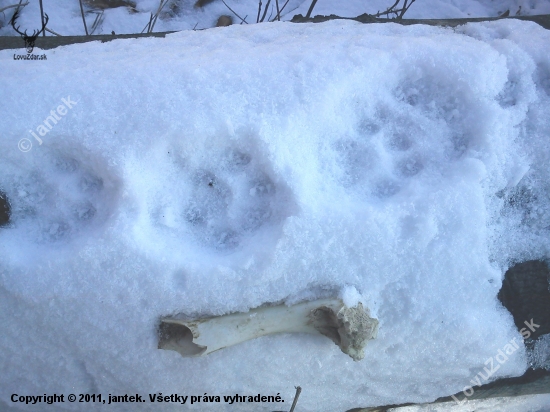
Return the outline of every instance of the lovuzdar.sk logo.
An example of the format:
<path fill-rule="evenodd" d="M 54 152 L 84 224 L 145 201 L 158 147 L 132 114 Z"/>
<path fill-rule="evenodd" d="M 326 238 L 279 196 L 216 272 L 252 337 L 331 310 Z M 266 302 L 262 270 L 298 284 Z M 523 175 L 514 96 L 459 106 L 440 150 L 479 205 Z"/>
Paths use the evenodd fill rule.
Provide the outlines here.
<path fill-rule="evenodd" d="M 16 10 L 10 21 L 11 25 L 18 34 L 20 34 L 24 41 L 27 52 L 27 55 L 18 55 L 14 54 L 14 60 L 46 60 L 47 56 L 45 54 L 39 55 L 41 56 L 32 54 L 34 47 L 35 42 L 38 36 L 43 33 L 46 28 L 49 18 L 47 14 L 43 14 L 45 18 L 41 30 L 34 30 L 32 35 L 27 35 L 27 29 L 23 34 L 19 29 L 20 25 L 16 27 L 15 22 L 19 14 L 19 10 Z"/>

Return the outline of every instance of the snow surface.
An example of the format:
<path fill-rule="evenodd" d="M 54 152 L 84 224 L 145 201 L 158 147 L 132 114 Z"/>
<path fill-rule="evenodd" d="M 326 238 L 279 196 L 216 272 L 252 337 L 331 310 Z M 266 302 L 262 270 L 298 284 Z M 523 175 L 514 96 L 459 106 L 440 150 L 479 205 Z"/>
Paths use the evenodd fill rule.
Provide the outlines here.
<path fill-rule="evenodd" d="M 265 411 L 288 410 L 297 384 L 304 388 L 298 405 L 301 411 L 343 411 L 354 407 L 429 401 L 461 391 L 512 340 L 520 346 L 490 379 L 523 374 L 528 360 L 511 316 L 496 300 L 504 272 L 514 261 L 548 257 L 550 244 L 550 72 L 549 33 L 535 23 L 515 21 L 470 24 L 453 30 L 426 26 L 368 25 L 335 20 L 321 25 L 279 23 L 182 32 L 165 37 L 88 43 L 47 50 L 47 61 L 14 61 L 12 51 L 0 51 L 0 127 L 0 190 L 6 193 L 12 205 L 12 226 L 0 229 L 0 400 L 11 408 L 10 394 L 77 393 L 215 395 L 282 395 L 285 404 L 194 404 L 189 410 Z M 325 337 L 283 334 L 261 338 L 199 358 L 183 358 L 175 352 L 156 349 L 159 317 L 179 313 L 194 316 L 220 315 L 277 302 L 293 303 L 337 294 L 349 301 L 364 301 L 381 324 L 378 337 L 367 345 L 364 361 L 354 362 Z M 151 403 L 102 406 L 74 403 L 22 408 L 28 410 L 186 411 L 178 403 L 152 407 Z M 65 99 L 71 107 L 39 142 L 31 135 Z"/>
<path fill-rule="evenodd" d="M 538 368 L 550 370 L 550 334 L 547 334 L 540 337 L 535 343 L 533 350 L 529 355 L 529 360 L 533 367 Z"/>

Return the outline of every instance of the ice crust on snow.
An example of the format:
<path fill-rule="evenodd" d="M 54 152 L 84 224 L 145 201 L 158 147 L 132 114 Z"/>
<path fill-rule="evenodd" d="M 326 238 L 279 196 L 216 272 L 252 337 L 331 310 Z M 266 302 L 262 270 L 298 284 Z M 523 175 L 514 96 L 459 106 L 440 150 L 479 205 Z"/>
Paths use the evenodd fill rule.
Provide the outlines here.
<path fill-rule="evenodd" d="M 423 402 L 461 391 L 497 351 L 513 339 L 522 340 L 511 317 L 496 299 L 504 271 L 514 261 L 549 256 L 550 200 L 550 60 L 548 32 L 531 22 L 503 21 L 463 26 L 454 30 L 422 26 L 366 25 L 340 21 L 317 25 L 272 24 L 169 35 L 164 39 L 121 40 L 61 47 L 48 52 L 47 65 L 27 64 L 12 59 L 12 51 L 0 51 L 1 87 L 0 189 L 11 202 L 11 227 L 0 228 L 0 370 L 0 400 L 9 405 L 11 393 L 80 393 L 281 394 L 286 404 L 292 400 L 295 385 L 301 385 L 300 410 L 323 411 L 406 402 Z M 298 335 L 267 336 L 199 358 L 183 359 L 175 352 L 157 350 L 158 318 L 179 313 L 198 318 L 246 311 L 266 303 L 295 302 L 339 295 L 351 302 L 362 301 L 380 323 L 378 337 L 367 345 L 363 362 L 353 362 L 327 339 Z M 68 95 L 78 103 L 38 143 L 30 134 Z M 491 378 L 520 375 L 528 365 L 523 346 Z M 149 403 L 112 406 L 113 411 L 150 410 Z M 24 154 L 16 146 L 22 137 L 32 140 L 33 149 Z M 273 410 L 273 406 L 241 404 L 239 411 Z M 43 410 L 81 410 L 81 405 L 64 403 Z M 200 404 L 200 410 L 227 410 L 224 404 Z M 176 410 L 174 403 L 155 410 Z"/>

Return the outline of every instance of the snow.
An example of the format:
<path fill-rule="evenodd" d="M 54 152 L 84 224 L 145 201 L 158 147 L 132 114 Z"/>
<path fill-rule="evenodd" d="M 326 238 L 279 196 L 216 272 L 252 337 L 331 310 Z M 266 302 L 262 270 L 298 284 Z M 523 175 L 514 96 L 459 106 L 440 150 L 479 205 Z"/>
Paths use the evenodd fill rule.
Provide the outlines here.
<path fill-rule="evenodd" d="M 527 15 L 550 14 L 550 1 L 546 0 L 416 0 L 403 17 L 410 19 L 428 19 L 482 17 L 496 17 L 509 10 L 510 15 Z M 230 15 L 235 25 L 242 21 L 229 10 L 228 6 L 249 24 L 256 24 L 258 12 L 258 0 L 226 0 L 227 7 L 221 0 L 216 0 L 201 8 L 193 7 L 197 0 L 170 0 L 159 16 L 154 27 L 155 32 L 164 31 L 197 30 L 215 27 L 220 15 Z M 93 34 L 111 34 L 112 30 L 118 34 L 143 32 L 148 23 L 151 15 L 157 12 L 160 1 L 150 0 L 131 0 L 136 4 L 135 8 L 121 7 L 103 9 L 89 6 L 87 1 L 83 0 L 87 27 L 90 32 L 98 14 L 102 14 L 101 21 Z M 85 35 L 79 1 L 43 3 L 44 11 L 49 17 L 48 28 L 61 35 Z M 385 10 L 393 4 L 394 0 L 353 0 L 339 1 L 319 0 L 313 10 L 312 15 L 328 15 L 333 14 L 345 17 L 353 17 L 366 13 L 374 14 Z M 40 9 L 39 2 L 30 2 L 21 12 L 17 22 L 22 29 L 29 27 L 29 32 L 40 27 Z M 285 21 L 291 20 L 294 15 L 301 14 L 305 16 L 311 4 L 310 0 L 289 0 L 281 15 L 281 19 Z M 14 9 L 10 9 L 0 16 L 0 36 L 17 36 L 9 22 Z M 277 14 L 275 0 L 270 3 L 264 22 L 275 20 Z M 0 0 L 0 9 L 18 2 L 11 0 Z M 264 0 L 262 4 L 262 15 L 268 1 Z M 280 0 L 279 5 L 281 9 L 286 1 Z M 106 0 L 100 3 L 110 2 Z"/>
<path fill-rule="evenodd" d="M 550 370 L 550 334 L 547 334 L 540 337 L 535 343 L 532 353 L 529 354 L 529 360 L 531 365 L 536 368 L 545 369 Z"/>
<path fill-rule="evenodd" d="M 27 406 L 11 403 L 10 396 L 68 393 L 134 394 L 225 395 L 282 395 L 284 405 L 203 403 L 188 409 L 256 411 L 288 410 L 297 384 L 304 388 L 298 405 L 301 411 L 330 411 L 406 402 L 426 402 L 461 391 L 511 341 L 520 346 L 489 380 L 523 374 L 529 361 L 511 316 L 496 300 L 505 270 L 515 261 L 549 257 L 550 183 L 550 61 L 548 32 L 535 23 L 510 20 L 461 26 L 454 30 L 427 26 L 365 25 L 342 20 L 315 24 L 276 23 L 174 33 L 165 38 L 130 39 L 72 45 L 46 51 L 47 62 L 13 61 L 13 50 L 0 51 L 1 192 L 6 193 L 12 208 L 11 226 L 0 229 L 0 363 L 0 401 L 16 410 L 180 410 L 180 404 L 121 403 L 114 406 L 71 403 Z M 347 303 L 363 302 L 380 322 L 378 337 L 367 345 L 364 361 L 354 362 L 326 338 L 299 334 L 264 337 L 199 358 L 183 358 L 176 352 L 157 350 L 159 317 L 175 314 L 200 317 L 247 311 L 266 303 L 292 303 L 338 295 Z"/>

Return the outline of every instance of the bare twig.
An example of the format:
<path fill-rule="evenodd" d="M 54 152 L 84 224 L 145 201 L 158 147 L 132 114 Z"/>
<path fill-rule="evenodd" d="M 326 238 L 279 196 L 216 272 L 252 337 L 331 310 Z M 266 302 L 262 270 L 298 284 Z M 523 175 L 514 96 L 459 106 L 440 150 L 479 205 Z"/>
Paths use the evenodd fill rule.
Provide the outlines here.
<path fill-rule="evenodd" d="M 47 28 L 45 28 L 45 30 L 57 36 L 63 36 L 55 32 L 54 31 Z"/>
<path fill-rule="evenodd" d="M 162 10 L 168 2 L 170 0 L 160 0 L 160 3 L 156 13 L 153 19 L 152 23 L 148 32 L 151 33 L 153 30 L 157 20 Z"/>
<path fill-rule="evenodd" d="M 278 0 L 276 0 L 276 5 L 277 15 L 276 17 L 279 22 L 280 20 L 280 13 L 279 4 Z"/>
<path fill-rule="evenodd" d="M 398 19 L 402 19 L 403 16 L 410 6 L 416 0 L 411 0 L 411 2 L 407 5 L 408 0 L 404 0 L 404 4 L 402 9 L 401 9 L 400 13 L 397 18 Z"/>
<path fill-rule="evenodd" d="M 259 22 L 261 10 L 262 2 L 263 1 L 259 0 L 258 12 L 257 17 L 257 22 L 256 20 L 257 24 Z"/>
<path fill-rule="evenodd" d="M 402 16 L 406 10 L 407 6 L 407 1 L 409 0 L 404 0 L 404 4 L 401 11 L 400 12 L 397 17 L 399 19 L 403 18 L 402 17 Z"/>
<path fill-rule="evenodd" d="M 309 9 L 308 10 L 307 15 L 306 13 L 306 18 L 310 18 L 312 12 L 316 4 L 317 0 L 312 0 L 312 2 Z"/>
<path fill-rule="evenodd" d="M 279 12 L 277 16 L 278 18 L 280 15 L 281 12 L 282 13 L 286 6 L 289 2 L 291 0 L 286 0 L 285 4 L 283 6 L 280 10 L 280 14 Z M 273 21 L 275 20 L 270 20 Z"/>
<path fill-rule="evenodd" d="M 19 2 L 18 6 L 16 10 L 16 13 L 19 12 L 21 6 L 25 7 L 23 6 L 25 6 L 29 3 L 28 2 L 23 5 L 22 5 L 22 1 L 24 0 L 19 0 Z"/>
<path fill-rule="evenodd" d="M 150 16 L 149 21 L 141 32 L 142 34 L 145 30 L 146 32 L 147 33 L 152 33 L 158 17 L 162 11 L 163 8 L 165 7 L 169 0 L 160 0 L 159 6 L 155 14 L 151 13 L 150 12 Z"/>
<path fill-rule="evenodd" d="M 98 27 L 102 24 L 104 17 L 104 12 L 103 10 L 100 12 L 96 13 L 96 17 L 93 24 L 92 25 L 90 34 L 92 35 Z"/>
<path fill-rule="evenodd" d="M 0 9 L 0 12 L 4 12 L 6 10 L 10 8 L 17 8 L 28 5 L 29 3 L 27 2 L 23 4 L 21 4 L 21 2 L 18 4 L 7 6 L 5 7 Z"/>
<path fill-rule="evenodd" d="M 271 1 L 272 0 L 268 0 L 265 7 L 264 12 L 260 21 L 261 22 L 263 22 L 266 16 L 269 5 Z"/>
<path fill-rule="evenodd" d="M 85 19 L 83 7 L 82 2 L 82 0 L 79 0 L 81 12 L 83 22 L 85 30 L 86 36 L 89 36 L 88 31 Z"/>
<path fill-rule="evenodd" d="M 237 17 L 242 21 L 240 22 L 243 22 L 247 24 L 249 24 L 244 20 L 246 19 L 241 18 L 235 11 L 230 8 L 224 0 L 222 0 L 222 1 L 227 8 Z"/>
<path fill-rule="evenodd" d="M 152 19 L 153 19 L 153 15 L 154 14 L 150 13 L 150 17 L 149 22 L 145 25 L 144 29 L 142 29 L 141 33 L 143 33 L 146 29 L 148 34 L 149 32 L 149 28 L 150 30 Z"/>
<path fill-rule="evenodd" d="M 41 15 L 41 22 L 43 27 L 45 27 L 44 14 L 43 9 L 43 5 L 42 0 L 39 0 L 40 9 Z M 45 36 L 45 31 L 42 31 L 42 34 L 44 38 Z"/>
<path fill-rule="evenodd" d="M 157 14 L 153 17 L 148 33 L 152 33 L 158 17 L 158 14 Z"/>
<path fill-rule="evenodd" d="M 375 14 L 371 16 L 375 17 L 379 17 L 385 15 L 389 18 L 390 13 L 391 14 L 395 14 L 394 18 L 398 20 L 401 20 L 403 16 L 408 10 L 415 0 L 411 0 L 409 4 L 408 0 L 404 0 L 404 3 L 402 8 L 398 9 L 396 9 L 401 0 L 396 0 L 394 4 L 383 12 L 378 12 Z"/>
<path fill-rule="evenodd" d="M 147 31 L 147 33 L 150 33 L 151 29 L 151 26 L 154 16 L 152 12 L 150 14 L 150 18 L 148 24 L 146 25 Z"/>
<path fill-rule="evenodd" d="M 385 14 L 388 16 L 391 12 L 392 13 L 394 8 L 398 5 L 401 0 L 396 0 L 394 4 L 387 9 L 386 10 L 386 11 L 381 13 L 379 12 L 373 16 L 378 17 Z"/>
<path fill-rule="evenodd" d="M 290 410 L 290 412 L 293 412 L 297 403 L 299 397 L 302 389 L 300 388 L 302 387 L 298 386 L 294 388 L 296 388 L 296 392 L 292 406 Z"/>

